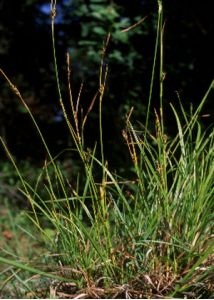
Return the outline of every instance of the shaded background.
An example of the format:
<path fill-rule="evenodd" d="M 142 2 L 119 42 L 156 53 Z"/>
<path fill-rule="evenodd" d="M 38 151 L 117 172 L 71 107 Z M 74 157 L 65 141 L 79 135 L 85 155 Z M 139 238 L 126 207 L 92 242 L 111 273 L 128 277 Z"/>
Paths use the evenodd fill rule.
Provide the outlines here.
<path fill-rule="evenodd" d="M 133 1 L 123 0 L 106 1 L 98 0 L 66 0 L 58 1 L 55 27 L 56 33 L 56 47 L 63 97 L 65 104 L 69 104 L 66 69 L 66 52 L 70 53 L 72 64 L 72 85 L 74 100 L 78 96 L 80 85 L 84 83 L 81 99 L 81 106 L 85 112 L 99 86 L 99 69 L 101 49 L 107 33 L 111 32 L 111 40 L 108 48 L 106 60 L 109 66 L 109 73 L 103 107 L 103 121 L 104 139 L 107 158 L 113 166 L 123 166 L 127 160 L 127 152 L 121 136 L 121 131 L 124 127 L 125 116 L 131 107 L 135 107 L 134 118 L 144 123 L 148 98 L 156 31 L 157 13 L 157 2 L 150 0 L 137 0 Z M 72 144 L 59 107 L 54 71 L 51 38 L 50 13 L 50 2 L 35 0 L 16 1 L 12 0 L 0 0 L 0 66 L 18 87 L 32 111 L 45 135 L 48 144 L 55 154 L 64 148 Z M 190 104 L 196 107 L 201 100 L 213 78 L 213 17 L 212 1 L 167 1 L 163 1 L 164 8 L 165 32 L 164 69 L 166 73 L 164 99 L 167 118 L 166 123 L 168 134 L 172 136 L 175 130 L 169 106 L 170 101 L 178 106 L 178 92 L 185 108 L 189 110 Z M 30 119 L 4 80 L 0 77 L 0 133 L 4 138 L 13 154 L 20 160 L 27 160 L 37 163 L 44 160 L 46 156 L 40 141 Z M 96 104 L 86 127 L 86 143 L 90 148 L 98 138 L 98 106 Z M 209 127 L 213 120 L 213 100 L 211 95 L 206 104 L 203 113 L 211 116 L 202 120 L 204 126 Z M 144 16 L 148 17 L 141 25 L 125 33 L 120 31 L 135 23 Z M 152 112 L 154 107 L 158 108 L 158 88 L 155 88 L 152 101 Z M 3 161 L 4 157 L 2 148 L 0 153 Z"/>

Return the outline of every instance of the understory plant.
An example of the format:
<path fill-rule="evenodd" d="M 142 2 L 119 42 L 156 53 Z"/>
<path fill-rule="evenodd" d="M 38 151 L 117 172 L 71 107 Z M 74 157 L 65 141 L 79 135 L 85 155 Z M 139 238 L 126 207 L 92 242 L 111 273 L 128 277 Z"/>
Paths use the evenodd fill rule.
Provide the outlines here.
<path fill-rule="evenodd" d="M 22 184 L 22 192 L 31 205 L 28 217 L 40 233 L 49 252 L 48 265 L 38 266 L 19 258 L 15 259 L 8 255 L 0 257 L 0 262 L 12 266 L 14 270 L 21 270 L 19 281 L 25 286 L 30 273 L 36 274 L 37 278 L 48 277 L 49 297 L 77 298 L 111 298 L 192 297 L 213 297 L 212 275 L 213 271 L 213 216 L 214 206 L 213 202 L 214 188 L 213 184 L 214 174 L 214 130 L 204 131 L 200 123 L 200 117 L 203 106 L 213 87 L 213 81 L 195 112 L 187 113 L 180 104 L 180 113 L 171 105 L 177 127 L 177 134 L 173 137 L 167 136 L 163 103 L 164 84 L 163 75 L 163 21 L 162 2 L 158 0 L 158 23 L 147 115 L 145 125 L 136 124 L 132 119 L 132 109 L 127 116 L 123 135 L 132 164 L 131 175 L 126 179 L 108 168 L 103 145 L 102 124 L 102 107 L 107 75 L 107 68 L 104 63 L 105 52 L 110 36 L 108 36 L 102 52 L 99 86 L 86 113 L 80 119 L 79 98 L 74 102 L 70 82 L 70 59 L 67 55 L 68 89 L 73 119 L 71 120 L 65 108 L 61 94 L 55 49 L 54 30 L 54 21 L 56 13 L 56 2 L 51 0 L 52 36 L 57 87 L 59 101 L 73 141 L 74 149 L 67 149 L 78 154 L 81 161 L 81 171 L 76 177 L 76 182 L 71 184 L 61 169 L 58 159 L 63 153 L 56 157 L 52 156 L 44 137 L 35 119 L 19 91 L 1 69 L 1 73 L 24 106 L 36 127 L 47 153 L 47 159 L 35 185 L 30 184 L 24 177 L 3 139 L 1 138 L 2 145 L 14 166 Z M 89 152 L 84 141 L 84 128 L 95 101 L 99 101 L 99 123 L 100 139 Z M 150 108 L 155 72 L 159 71 L 160 105 L 155 114 L 155 131 L 149 132 Z M 46 180 L 42 188 L 40 182 L 45 175 Z M 16 275 L 8 277 L 8 281 L 17 279 Z M 51 233 L 47 231 L 44 222 L 52 229 Z M 33 296 L 39 297 L 32 285 Z"/>

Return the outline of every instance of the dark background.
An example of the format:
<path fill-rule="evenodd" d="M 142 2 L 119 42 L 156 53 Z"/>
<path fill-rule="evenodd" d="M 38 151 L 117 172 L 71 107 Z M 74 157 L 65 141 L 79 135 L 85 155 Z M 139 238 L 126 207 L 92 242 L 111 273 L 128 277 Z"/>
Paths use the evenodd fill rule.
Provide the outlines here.
<path fill-rule="evenodd" d="M 111 39 L 107 52 L 106 61 L 109 66 L 109 72 L 103 106 L 103 126 L 106 155 L 113 165 L 123 165 L 127 158 L 121 131 L 125 125 L 125 116 L 131 107 L 135 107 L 134 118 L 144 123 L 148 99 L 155 40 L 157 16 L 157 1 L 139 0 L 131 1 L 125 0 L 103 1 L 87 0 L 58 1 L 55 26 L 56 36 L 56 48 L 60 78 L 64 103 L 68 106 L 69 101 L 67 84 L 66 65 L 66 52 L 70 53 L 72 64 L 72 89 L 75 100 L 78 96 L 80 85 L 84 83 L 81 99 L 81 107 L 86 110 L 99 86 L 99 68 L 102 46 L 107 34 L 111 32 Z M 37 120 L 52 151 L 56 154 L 64 148 L 73 146 L 60 111 L 53 64 L 49 2 L 28 0 L 19 1 L 9 0 L 0 0 L 0 66 L 18 87 Z M 166 74 L 164 84 L 164 104 L 166 116 L 166 128 L 169 135 L 174 135 L 175 125 L 172 121 L 172 116 L 169 106 L 170 101 L 178 108 L 178 93 L 187 112 L 191 104 L 195 109 L 200 102 L 213 78 L 213 1 L 168 1 L 163 1 L 165 28 L 164 41 L 165 45 L 164 54 L 164 70 Z M 31 121 L 16 96 L 12 93 L 4 79 L 0 77 L 0 133 L 7 142 L 9 148 L 17 158 L 36 162 L 43 161 L 46 155 Z M 86 128 L 86 144 L 92 148 L 95 141 L 99 139 L 98 122 L 98 102 L 89 118 Z M 211 116 L 201 119 L 207 129 L 213 121 L 213 99 L 211 94 L 202 112 Z M 121 30 L 135 23 L 144 16 L 148 17 L 142 24 L 126 33 L 121 33 Z M 154 108 L 158 108 L 158 89 L 155 85 L 152 101 L 152 113 Z M 1 155 L 4 160 L 3 149 Z"/>

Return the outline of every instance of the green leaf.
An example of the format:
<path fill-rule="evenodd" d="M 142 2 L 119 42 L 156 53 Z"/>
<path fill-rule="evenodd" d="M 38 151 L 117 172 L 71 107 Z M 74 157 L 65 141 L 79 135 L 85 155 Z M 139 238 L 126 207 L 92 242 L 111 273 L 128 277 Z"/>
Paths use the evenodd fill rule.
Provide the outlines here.
<path fill-rule="evenodd" d="M 51 278 L 57 280 L 55 279 L 62 281 L 67 281 L 69 280 L 63 277 L 59 276 L 49 273 L 46 272 L 30 266 L 23 263 L 1 257 L 0 258 L 0 263 L 3 263 L 20 269 L 26 271 L 46 277 Z"/>
<path fill-rule="evenodd" d="M 104 36 L 106 35 L 106 31 L 101 27 L 94 27 L 93 30 L 93 32 L 99 35 Z"/>

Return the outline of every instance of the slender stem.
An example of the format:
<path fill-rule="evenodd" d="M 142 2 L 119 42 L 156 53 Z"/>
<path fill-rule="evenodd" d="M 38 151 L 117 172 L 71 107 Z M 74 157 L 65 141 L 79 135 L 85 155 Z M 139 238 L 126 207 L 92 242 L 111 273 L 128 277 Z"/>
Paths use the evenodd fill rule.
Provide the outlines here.
<path fill-rule="evenodd" d="M 160 23 L 161 19 L 160 8 L 158 11 L 158 18 L 157 25 L 156 38 L 155 45 L 154 56 L 152 70 L 151 79 L 150 83 L 149 96 L 147 110 L 146 118 L 145 131 L 145 138 L 146 138 L 148 126 L 149 116 L 150 112 L 151 102 L 153 90 L 154 80 L 155 70 L 157 58 L 158 46 L 159 42 L 160 28 Z"/>
<path fill-rule="evenodd" d="M 100 67 L 99 86 L 100 95 L 99 100 L 99 124 L 100 138 L 101 156 L 101 160 L 104 167 L 105 162 L 104 159 L 103 136 L 102 125 L 102 104 L 105 88 L 108 70 L 108 65 L 104 66 L 104 60 L 106 52 L 107 47 L 110 40 L 110 34 L 108 34 L 106 41 L 103 47 L 102 56 Z"/>
<path fill-rule="evenodd" d="M 158 1 L 159 11 L 159 15 L 160 19 L 159 28 L 160 33 L 159 34 L 160 54 L 160 67 L 159 72 L 160 90 L 160 115 L 161 121 L 162 133 L 164 133 L 163 122 L 163 82 L 164 78 L 163 67 L 163 14 L 162 1 L 160 0 Z"/>

